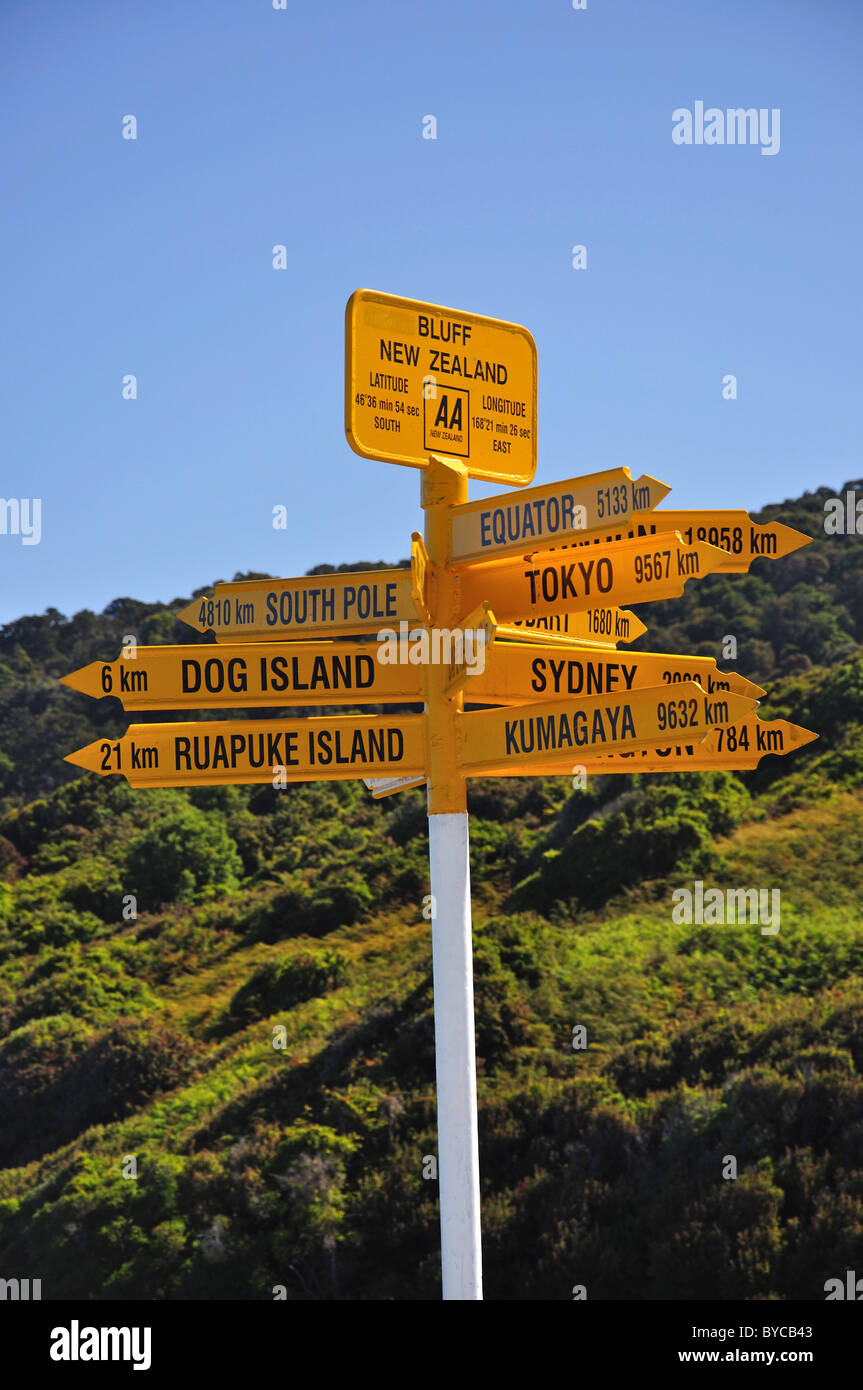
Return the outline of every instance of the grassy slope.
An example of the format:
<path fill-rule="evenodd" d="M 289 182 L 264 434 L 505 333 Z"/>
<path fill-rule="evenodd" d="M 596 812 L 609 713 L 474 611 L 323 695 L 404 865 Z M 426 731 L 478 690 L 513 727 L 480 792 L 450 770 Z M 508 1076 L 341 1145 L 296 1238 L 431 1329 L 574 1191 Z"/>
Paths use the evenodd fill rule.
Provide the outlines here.
<path fill-rule="evenodd" d="M 863 934 L 858 912 L 863 796 L 855 788 L 740 828 L 719 845 L 724 871 L 710 882 L 780 884 L 783 896 L 781 933 L 765 938 L 753 926 L 683 927 L 670 923 L 670 886 L 654 901 L 655 887 L 576 921 L 501 916 L 505 885 L 490 880 L 476 918 L 481 1076 L 485 1239 L 489 1296 L 568 1297 L 571 1283 L 587 1282 L 592 1296 L 817 1296 L 823 1281 L 859 1256 L 863 1225 L 861 981 Z M 291 1296 L 430 1296 L 437 1288 L 435 1183 L 422 1180 L 423 1155 L 435 1153 L 428 927 L 410 904 L 325 935 L 349 960 L 349 977 L 332 991 L 224 1032 L 229 1000 L 263 959 L 322 948 L 319 934 L 262 943 L 225 929 L 212 940 L 213 905 L 148 915 L 90 940 L 87 951 L 106 943 L 147 991 L 137 1013 L 190 1034 L 200 1048 L 191 1078 L 121 1118 L 96 1125 L 0 1176 L 0 1250 L 4 1267 L 44 1269 L 49 1295 L 262 1297 L 283 1283 Z M 741 1171 L 736 1184 L 717 1181 L 722 1154 L 736 1153 Z M 589 1050 L 574 1053 L 569 1036 L 576 1021 L 588 1029 Z M 486 940 L 501 952 L 507 975 L 487 969 Z M 137 1154 L 138 1180 L 122 1178 L 122 1158 Z M 288 1029 L 285 1050 L 272 1049 L 272 1025 Z"/>

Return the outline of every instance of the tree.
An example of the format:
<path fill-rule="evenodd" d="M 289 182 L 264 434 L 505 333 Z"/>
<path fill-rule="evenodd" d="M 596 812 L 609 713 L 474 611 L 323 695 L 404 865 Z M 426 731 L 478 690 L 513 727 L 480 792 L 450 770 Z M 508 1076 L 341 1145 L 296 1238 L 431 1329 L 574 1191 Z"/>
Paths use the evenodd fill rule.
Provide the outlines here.
<path fill-rule="evenodd" d="M 128 848 L 126 862 L 130 890 L 136 893 L 142 911 L 173 901 L 192 901 L 215 896 L 219 891 L 233 889 L 238 885 L 242 872 L 240 858 L 221 818 L 189 806 L 172 812 L 160 819 L 132 841 Z"/>

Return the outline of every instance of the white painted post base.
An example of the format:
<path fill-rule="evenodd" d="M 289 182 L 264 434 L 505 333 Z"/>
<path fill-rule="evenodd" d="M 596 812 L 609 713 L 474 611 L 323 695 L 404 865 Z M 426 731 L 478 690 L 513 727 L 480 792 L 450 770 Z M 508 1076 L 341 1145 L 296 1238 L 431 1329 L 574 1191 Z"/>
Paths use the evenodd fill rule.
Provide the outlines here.
<path fill-rule="evenodd" d="M 438 1165 L 444 1300 L 482 1300 L 482 1283 L 478 1137 L 468 823 L 467 812 L 429 815 L 430 877 L 433 910 L 432 925 L 434 1006 L 438 1133 Z"/>

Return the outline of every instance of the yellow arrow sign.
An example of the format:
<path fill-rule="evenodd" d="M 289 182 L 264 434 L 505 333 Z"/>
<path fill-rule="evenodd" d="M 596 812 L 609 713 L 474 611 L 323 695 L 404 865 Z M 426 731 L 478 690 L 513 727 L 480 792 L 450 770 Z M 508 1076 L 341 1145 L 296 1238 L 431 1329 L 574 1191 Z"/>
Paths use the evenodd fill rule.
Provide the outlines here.
<path fill-rule="evenodd" d="M 735 757 L 754 758 L 753 767 L 767 753 L 781 754 L 788 753 L 817 739 L 818 734 L 784 720 L 761 721 L 754 715 L 724 728 L 716 728 L 705 742 L 705 753 L 715 753 L 716 758 Z"/>
<path fill-rule="evenodd" d="M 345 429 L 350 446 L 363 457 L 427 468 L 430 452 L 462 460 L 471 477 L 522 486 L 533 479 L 537 460 L 537 349 L 530 332 L 517 324 L 361 288 L 350 297 L 346 309 Z"/>
<path fill-rule="evenodd" d="M 428 620 L 425 599 L 427 556 L 418 536 L 413 541 L 411 569 L 351 572 L 286 579 L 242 581 L 217 585 L 212 596 L 194 600 L 176 615 L 199 632 L 213 630 L 218 641 L 241 638 L 278 640 L 380 631 L 404 620 L 411 623 Z"/>
<path fill-rule="evenodd" d="M 320 642 L 273 643 L 138 647 L 134 657 L 121 657 L 113 662 L 93 662 L 62 678 L 62 683 L 91 697 L 116 696 L 126 709 L 187 709 L 376 704 L 421 702 L 424 698 L 422 668 L 409 664 L 388 664 L 380 660 L 389 650 L 375 641 Z"/>
<path fill-rule="evenodd" d="M 454 507 L 451 511 L 451 561 L 483 559 L 510 552 L 524 553 L 551 546 L 598 527 L 619 524 L 633 515 L 651 511 L 671 491 L 668 486 L 647 475 L 634 480 L 628 467 L 616 469 L 554 483 L 512 495 L 508 494 Z"/>
<path fill-rule="evenodd" d="M 727 510 L 658 510 L 631 516 L 627 527 L 620 525 L 602 539 L 620 540 L 638 535 L 664 535 L 669 532 L 679 532 L 688 545 L 704 542 L 728 552 L 722 563 L 715 568 L 716 573 L 746 573 L 753 560 L 760 557 L 780 558 L 810 543 L 812 538 L 780 522 L 756 524 L 744 509 Z"/>
<path fill-rule="evenodd" d="M 624 698 L 602 697 L 529 704 L 511 709 L 470 712 L 459 717 L 462 774 L 484 776 L 491 767 L 520 765 L 539 772 L 572 753 L 575 762 L 579 753 L 613 752 L 654 745 L 670 734 L 699 740 L 716 727 L 744 717 L 754 706 L 754 701 L 732 693 L 711 698 L 691 680 L 677 686 L 672 696 L 667 689 L 634 690 Z"/>
<path fill-rule="evenodd" d="M 356 715 L 287 720 L 249 721 L 244 720 L 132 725 L 118 741 L 98 740 L 65 757 L 68 762 L 100 774 L 123 774 L 132 786 L 173 787 L 262 783 L 352 779 L 366 776 L 420 776 L 425 772 L 425 715 L 400 716 Z"/>
<path fill-rule="evenodd" d="M 483 601 L 465 620 L 460 633 L 460 640 L 450 661 L 443 688 L 444 693 L 463 688 L 468 678 L 485 669 L 489 654 L 495 641 L 497 625 L 493 614 L 487 602 Z"/>
<path fill-rule="evenodd" d="M 766 556 L 772 558 L 782 557 L 810 543 L 812 538 L 780 522 L 755 524 L 745 510 L 705 510 L 701 511 L 674 511 L 666 513 L 650 513 L 648 528 L 655 524 L 658 532 L 679 531 L 689 545 L 703 540 L 730 553 L 718 568 L 720 573 L 747 572 L 753 559 Z"/>
<path fill-rule="evenodd" d="M 569 756 L 537 769 L 546 775 L 572 775 L 577 769 L 593 775 L 617 773 L 654 773 L 671 771 L 752 770 L 766 754 L 788 754 L 816 739 L 819 735 L 781 719 L 763 722 L 753 713 L 724 727 L 713 730 L 701 743 L 678 744 L 599 756 Z M 524 767 L 501 765 L 483 770 L 485 776 L 524 776 Z"/>
<path fill-rule="evenodd" d="M 589 550 L 544 550 L 525 558 L 508 559 L 463 569 L 460 575 L 462 607 L 469 610 L 485 597 L 491 604 L 499 621 L 584 610 L 603 603 L 648 602 L 680 595 L 688 579 L 702 577 L 722 564 L 726 552 L 700 542 L 689 547 L 675 532 L 658 538 L 648 536 L 591 546 Z"/>
<path fill-rule="evenodd" d="M 782 755 L 788 754 L 816 739 L 819 735 L 782 719 L 762 721 L 754 713 L 737 722 L 714 730 L 700 743 L 636 750 L 599 756 L 571 754 L 558 762 L 546 763 L 534 769 L 515 762 L 482 768 L 481 776 L 519 777 L 533 774 L 570 776 L 577 770 L 593 775 L 679 771 L 706 771 L 719 768 L 730 770 L 752 770 L 766 754 Z M 411 779 L 367 780 L 366 785 L 376 799 L 410 787 L 422 786 L 424 778 Z"/>
<path fill-rule="evenodd" d="M 615 606 L 607 608 L 596 608 L 574 613 L 560 613 L 515 621 L 511 624 L 497 624 L 497 638 L 525 642 L 551 643 L 567 646 L 601 646 L 616 647 L 619 642 L 632 643 L 647 631 L 647 627 L 636 614 Z"/>
<path fill-rule="evenodd" d="M 707 695 L 726 690 L 757 700 L 764 696 L 765 690 L 736 673 L 719 673 L 715 658 L 653 653 L 624 654 L 598 649 L 567 652 L 553 646 L 506 643 L 496 643 L 486 660 L 484 669 L 471 674 L 464 686 L 465 699 L 475 703 L 518 704 L 537 700 L 541 697 L 556 698 L 611 694 L 622 696 L 632 690 L 667 686 L 669 696 L 682 681 L 699 681 Z"/>

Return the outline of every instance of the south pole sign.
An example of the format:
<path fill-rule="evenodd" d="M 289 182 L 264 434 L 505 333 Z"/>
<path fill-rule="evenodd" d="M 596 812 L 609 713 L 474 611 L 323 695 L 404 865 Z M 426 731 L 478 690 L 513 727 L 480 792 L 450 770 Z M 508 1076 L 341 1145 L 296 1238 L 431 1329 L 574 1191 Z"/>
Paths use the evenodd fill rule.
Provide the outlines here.
<path fill-rule="evenodd" d="M 135 789 L 362 779 L 375 798 L 426 785 L 428 811 L 443 1299 L 482 1299 L 480 1207 L 467 788 L 470 777 L 754 768 L 763 756 L 787 754 L 818 736 L 782 720 L 759 720 L 760 687 L 708 657 L 620 651 L 647 631 L 641 618 L 620 605 L 668 599 L 710 573 L 744 572 L 756 556 L 780 557 L 808 541 L 782 524 L 757 527 L 744 512 L 661 512 L 668 485 L 623 467 L 529 489 L 537 464 L 537 353 L 532 336 L 520 325 L 368 290 L 357 290 L 346 308 L 345 430 L 349 444 L 362 457 L 420 468 L 424 534 L 413 533 L 409 568 L 225 583 L 187 605 L 177 616 L 214 642 L 124 649 L 118 658 L 89 663 L 62 680 L 87 698 L 115 697 L 130 711 L 262 710 L 261 719 L 232 718 L 132 724 L 119 739 L 97 739 L 66 760 L 99 776 L 123 776 Z M 503 483 L 522 491 L 470 503 L 468 479 Z M 349 711 L 308 716 L 309 707 L 350 707 Z M 363 705 L 403 707 L 393 712 L 358 713 Z"/>

